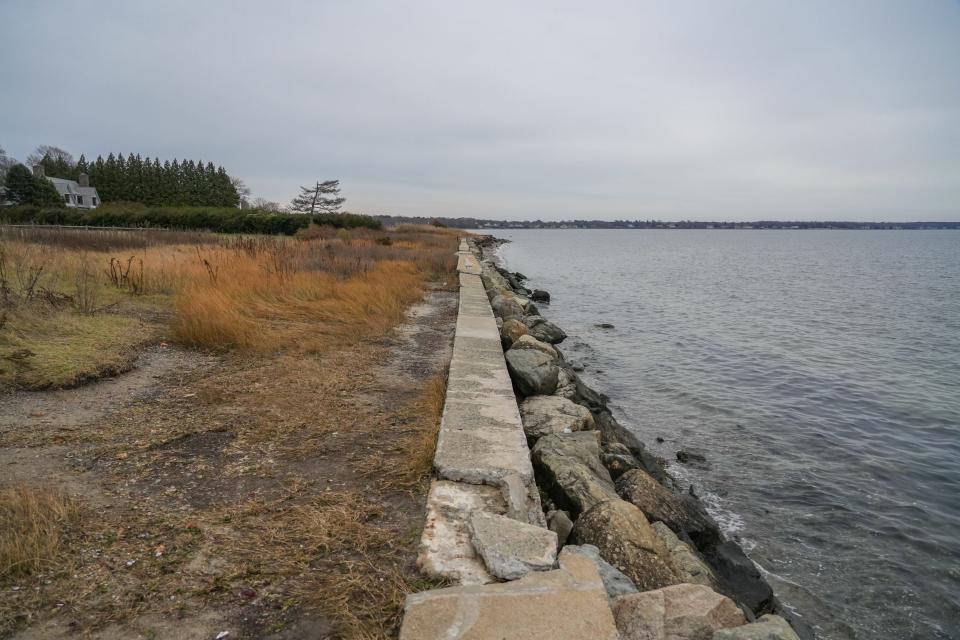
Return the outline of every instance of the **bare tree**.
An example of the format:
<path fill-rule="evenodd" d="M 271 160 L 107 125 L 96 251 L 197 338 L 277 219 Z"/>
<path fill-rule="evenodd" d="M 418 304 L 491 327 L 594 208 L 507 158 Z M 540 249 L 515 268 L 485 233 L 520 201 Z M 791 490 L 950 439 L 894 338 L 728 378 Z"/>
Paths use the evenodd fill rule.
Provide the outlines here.
<path fill-rule="evenodd" d="M 291 202 L 292 209 L 297 212 L 313 214 L 318 212 L 325 213 L 337 213 L 346 199 L 340 196 L 339 180 L 328 180 L 323 182 L 317 181 L 314 187 L 301 187 L 301 194 L 294 198 Z"/>
<path fill-rule="evenodd" d="M 261 197 L 253 198 L 252 204 L 252 208 L 260 210 L 274 212 L 280 211 L 280 205 L 277 203 Z"/>
<path fill-rule="evenodd" d="M 50 145 L 39 145 L 27 158 L 27 166 L 32 167 L 40 163 L 46 157 L 53 161 L 61 161 L 68 165 L 73 166 L 75 163 L 73 156 L 68 152 L 58 147 Z"/>
<path fill-rule="evenodd" d="M 251 190 L 245 183 L 242 179 L 231 177 L 230 179 L 231 183 L 236 191 L 238 195 L 242 199 L 247 199 L 251 194 Z"/>

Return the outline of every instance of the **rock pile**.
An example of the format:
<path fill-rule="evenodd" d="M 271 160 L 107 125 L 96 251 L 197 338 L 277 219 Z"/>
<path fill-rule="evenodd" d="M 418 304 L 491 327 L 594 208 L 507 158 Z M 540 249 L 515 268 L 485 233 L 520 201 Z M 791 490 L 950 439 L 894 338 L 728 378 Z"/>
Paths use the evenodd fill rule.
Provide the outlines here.
<path fill-rule="evenodd" d="M 726 540 L 697 499 L 679 493 L 662 460 L 648 452 L 641 441 L 613 417 L 605 396 L 584 385 L 557 345 L 567 339 L 564 331 L 541 315 L 534 301 L 549 304 L 549 292 L 526 289 L 524 275 L 502 269 L 481 253 L 497 242 L 490 238 L 462 243 L 457 265 L 461 273 L 461 306 L 443 421 L 434 462 L 438 478 L 432 484 L 419 564 L 426 572 L 462 585 L 408 596 L 400 640 L 443 638 L 600 638 L 628 640 L 799 640 L 790 625 L 778 615 L 779 605 L 765 581 L 736 543 Z"/>
<path fill-rule="evenodd" d="M 488 237 L 478 240 L 482 278 L 495 315 L 499 318 L 505 358 L 515 390 L 547 521 L 561 548 L 592 549 L 602 576 L 608 566 L 640 592 L 630 595 L 617 594 L 612 606 L 622 638 L 712 638 L 715 632 L 718 638 L 797 638 L 792 628 L 777 613 L 785 614 L 765 580 L 736 542 L 727 540 L 697 498 L 680 492 L 664 461 L 649 453 L 642 442 L 612 415 L 606 397 L 584 384 L 557 346 L 567 337 L 564 331 L 543 317 L 533 301 L 549 302 L 549 293 L 525 288 L 523 275 L 504 270 L 485 254 L 499 242 Z M 700 455 L 683 452 L 684 461 L 703 461 Z M 808 628 L 794 621 L 805 637 L 813 637 Z M 762 615 L 763 621 L 747 625 Z"/>

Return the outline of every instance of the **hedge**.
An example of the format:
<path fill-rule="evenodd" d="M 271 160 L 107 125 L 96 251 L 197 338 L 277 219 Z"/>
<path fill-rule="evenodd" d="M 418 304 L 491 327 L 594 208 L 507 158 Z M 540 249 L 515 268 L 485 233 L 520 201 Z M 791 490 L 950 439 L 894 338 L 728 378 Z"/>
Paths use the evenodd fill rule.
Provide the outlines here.
<path fill-rule="evenodd" d="M 349 213 L 335 214 L 291 214 L 229 208 L 201 207 L 124 207 L 108 204 L 93 210 L 82 210 L 67 208 L 42 208 L 25 205 L 0 209 L 0 223 L 11 224 L 41 224 L 100 227 L 128 227 L 135 228 L 156 227 L 178 229 L 200 229 L 223 233 L 246 233 L 291 235 L 312 223 L 348 229 L 362 227 L 373 229 L 383 228 L 381 221 L 370 216 Z"/>

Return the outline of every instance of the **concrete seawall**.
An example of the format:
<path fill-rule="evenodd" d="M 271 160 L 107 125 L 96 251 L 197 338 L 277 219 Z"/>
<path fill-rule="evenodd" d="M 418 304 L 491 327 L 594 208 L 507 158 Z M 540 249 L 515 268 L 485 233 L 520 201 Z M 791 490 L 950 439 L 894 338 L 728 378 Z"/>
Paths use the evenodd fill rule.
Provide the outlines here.
<path fill-rule="evenodd" d="M 447 580 L 458 586 L 412 594 L 407 600 L 401 638 L 405 640 L 426 640 L 432 638 L 617 638 L 617 633 L 598 571 L 588 558 L 578 556 L 562 557 L 557 568 L 557 536 L 546 528 L 523 427 L 502 349 L 499 332 L 481 277 L 481 266 L 465 240 L 461 242 L 458 257 L 460 288 L 459 310 L 446 398 L 434 462 L 436 478 L 431 484 L 418 564 L 425 574 Z"/>
<path fill-rule="evenodd" d="M 543 294 L 525 289 L 522 275 L 509 273 L 482 255 L 494 240 L 462 239 L 458 250 L 459 308 L 446 395 L 418 560 L 421 571 L 454 586 L 411 594 L 406 601 L 400 640 L 478 640 L 595 638 L 701 640 L 797 640 L 797 636 L 782 617 L 772 592 L 738 546 L 726 541 L 695 499 L 674 493 L 661 462 L 610 414 L 605 397 L 583 384 L 557 347 L 567 334 L 544 318 L 528 296 Z"/>

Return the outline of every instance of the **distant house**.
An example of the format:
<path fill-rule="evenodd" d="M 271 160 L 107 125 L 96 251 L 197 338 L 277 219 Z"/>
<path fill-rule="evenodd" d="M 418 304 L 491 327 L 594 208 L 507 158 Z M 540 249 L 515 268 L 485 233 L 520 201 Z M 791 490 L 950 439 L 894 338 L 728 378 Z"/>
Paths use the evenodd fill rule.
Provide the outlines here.
<path fill-rule="evenodd" d="M 52 183 L 64 201 L 64 205 L 71 208 L 92 209 L 100 206 L 100 199 L 96 188 L 89 186 L 89 178 L 87 174 L 81 172 L 78 181 L 51 177 L 46 177 L 42 165 L 36 165 L 33 169 L 35 177 L 44 177 Z"/>

